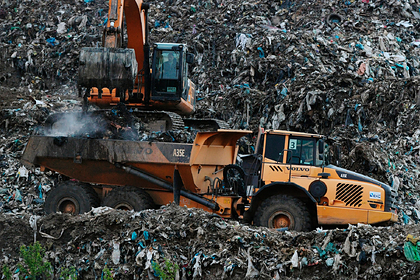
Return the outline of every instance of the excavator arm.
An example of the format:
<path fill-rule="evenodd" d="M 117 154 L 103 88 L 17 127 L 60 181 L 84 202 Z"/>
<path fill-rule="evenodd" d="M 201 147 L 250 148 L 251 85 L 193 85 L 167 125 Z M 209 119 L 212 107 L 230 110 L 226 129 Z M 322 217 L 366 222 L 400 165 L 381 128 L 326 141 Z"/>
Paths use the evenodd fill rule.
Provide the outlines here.
<path fill-rule="evenodd" d="M 110 0 L 107 25 L 104 29 L 102 43 L 104 47 L 98 48 L 82 48 L 79 58 L 79 82 L 80 95 L 92 102 L 95 98 L 99 104 L 98 99 L 102 99 L 103 92 L 106 97 L 102 102 L 111 104 L 113 100 L 124 101 L 133 95 L 133 89 L 137 87 L 136 92 L 138 96 L 149 90 L 149 53 L 147 18 L 147 13 L 149 5 L 139 0 Z M 124 13 L 127 26 L 127 31 L 128 41 L 127 48 L 122 48 L 123 43 L 124 23 Z M 82 88 L 86 88 L 84 94 Z"/>

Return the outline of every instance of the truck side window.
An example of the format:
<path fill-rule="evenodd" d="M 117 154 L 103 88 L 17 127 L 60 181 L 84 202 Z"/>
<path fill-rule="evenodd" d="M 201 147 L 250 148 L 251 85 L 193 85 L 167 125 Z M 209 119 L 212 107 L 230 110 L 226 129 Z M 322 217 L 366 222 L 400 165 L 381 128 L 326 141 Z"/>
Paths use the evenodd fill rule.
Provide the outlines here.
<path fill-rule="evenodd" d="M 282 162 L 283 158 L 283 153 L 285 142 L 285 136 L 283 135 L 267 134 L 266 139 L 265 157 L 269 159 Z"/>
<path fill-rule="evenodd" d="M 289 144 L 288 149 L 291 150 L 288 154 L 287 159 L 287 163 L 295 164 L 308 165 L 314 165 L 315 149 L 315 140 L 311 138 L 295 137 L 289 137 Z"/>

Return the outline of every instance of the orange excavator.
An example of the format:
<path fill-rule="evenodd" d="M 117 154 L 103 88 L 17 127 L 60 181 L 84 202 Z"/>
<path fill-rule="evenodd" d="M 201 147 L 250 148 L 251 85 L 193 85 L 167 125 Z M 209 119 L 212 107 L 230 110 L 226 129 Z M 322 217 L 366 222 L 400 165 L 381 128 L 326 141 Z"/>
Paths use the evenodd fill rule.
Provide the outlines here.
<path fill-rule="evenodd" d="M 156 43 L 151 47 L 148 41 L 148 16 L 149 4 L 144 3 L 140 0 L 109 0 L 109 7 L 107 24 L 103 32 L 102 47 L 88 48 L 82 48 L 79 58 L 79 75 L 78 80 L 79 96 L 83 98 L 84 110 L 86 112 L 89 104 L 94 104 L 103 109 L 122 103 L 127 107 L 134 109 L 136 117 L 147 119 L 165 120 L 162 130 L 176 129 L 186 126 L 203 128 L 209 130 L 229 127 L 223 121 L 211 119 L 198 119 L 186 118 L 182 119 L 179 115 L 188 116 L 195 112 L 195 85 L 188 77 L 188 65 L 194 62 L 194 55 L 188 52 L 186 44 L 174 43 Z M 124 39 L 125 32 L 128 40 L 127 47 L 123 47 Z M 152 49 L 151 66 L 150 61 L 151 48 Z M 57 116 L 51 118 L 56 121 Z"/>

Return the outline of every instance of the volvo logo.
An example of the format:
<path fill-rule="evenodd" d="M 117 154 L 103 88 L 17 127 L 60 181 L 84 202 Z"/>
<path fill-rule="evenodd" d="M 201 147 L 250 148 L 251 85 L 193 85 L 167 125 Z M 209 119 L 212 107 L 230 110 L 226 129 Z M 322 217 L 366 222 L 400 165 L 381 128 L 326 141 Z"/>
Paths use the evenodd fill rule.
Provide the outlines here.
<path fill-rule="evenodd" d="M 310 168 L 298 167 L 287 167 L 287 170 L 297 171 L 301 172 L 305 171 L 303 172 L 309 172 L 310 170 Z"/>

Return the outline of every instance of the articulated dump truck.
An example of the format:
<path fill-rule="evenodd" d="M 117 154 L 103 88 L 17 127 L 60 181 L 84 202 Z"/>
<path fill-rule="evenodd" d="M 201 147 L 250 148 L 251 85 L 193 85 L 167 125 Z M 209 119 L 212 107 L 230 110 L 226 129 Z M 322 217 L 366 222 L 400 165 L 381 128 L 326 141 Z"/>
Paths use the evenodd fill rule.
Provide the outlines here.
<path fill-rule="evenodd" d="M 362 223 L 373 224 L 385 224 L 398 221 L 395 206 L 396 192 L 387 185 L 366 176 L 328 164 L 328 157 L 325 151 L 324 137 L 318 135 L 286 131 L 269 130 L 259 134 L 255 154 L 239 155 L 237 141 L 252 131 L 220 130 L 212 132 L 198 132 L 193 144 L 80 138 L 31 135 L 21 160 L 26 166 L 52 170 L 71 178 L 58 184 L 48 193 L 45 203 L 45 213 L 64 212 L 76 214 L 90 211 L 92 207 L 107 206 L 118 209 L 139 211 L 174 202 L 182 206 L 201 208 L 224 218 L 239 219 L 251 224 L 273 228 L 286 228 L 290 230 L 305 231 L 324 225 L 342 225 Z"/>

